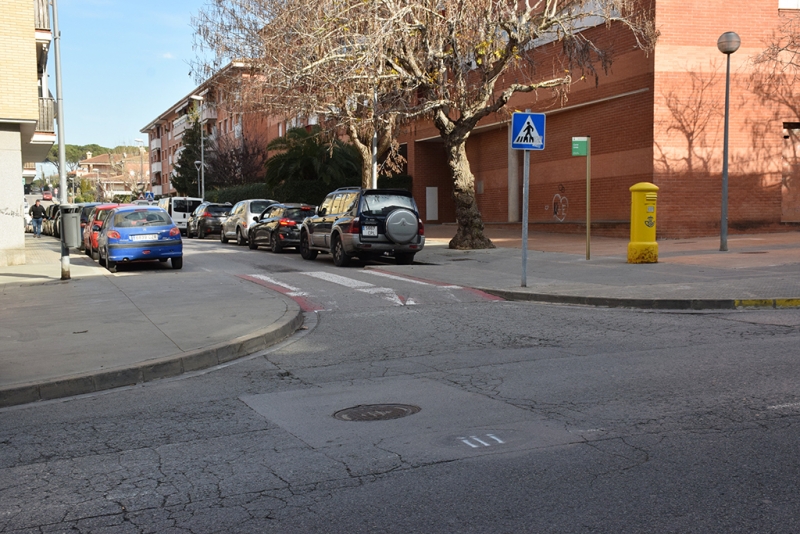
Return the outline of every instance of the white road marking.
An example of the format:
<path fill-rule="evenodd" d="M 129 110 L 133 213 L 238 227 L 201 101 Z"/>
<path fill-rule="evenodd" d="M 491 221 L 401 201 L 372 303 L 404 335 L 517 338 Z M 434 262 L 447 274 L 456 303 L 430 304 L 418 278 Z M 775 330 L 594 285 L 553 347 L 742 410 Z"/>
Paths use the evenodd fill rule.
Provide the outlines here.
<path fill-rule="evenodd" d="M 487 437 L 494 439 L 496 441 L 501 444 L 502 444 L 506 443 L 494 435 L 492 434 L 487 434 Z"/>
<path fill-rule="evenodd" d="M 488 447 L 490 446 L 490 444 L 484 441 L 483 441 L 476 436 L 470 436 L 470 438 L 476 441 L 482 445 Z"/>
<path fill-rule="evenodd" d="M 353 288 L 366 287 L 374 287 L 374 285 L 369 283 L 326 272 L 303 272 L 302 274 L 330 282 L 347 287 Z"/>
<path fill-rule="evenodd" d="M 462 286 L 454 285 L 442 285 L 434 284 L 415 279 L 392 274 L 379 271 L 369 270 L 362 271 L 376 276 L 380 276 L 401 281 L 427 286 L 431 286 L 436 287 L 442 289 L 460 289 Z"/>
<path fill-rule="evenodd" d="M 287 289 L 290 291 L 289 296 L 306 296 L 307 294 L 300 289 L 267 276 L 259 274 L 252 274 L 251 277 L 259 279 L 274 285 L 282 287 Z"/>
<path fill-rule="evenodd" d="M 473 448 L 478 448 L 478 445 L 472 444 L 468 439 L 461 437 L 459 438 L 457 438 L 467 445 Z"/>

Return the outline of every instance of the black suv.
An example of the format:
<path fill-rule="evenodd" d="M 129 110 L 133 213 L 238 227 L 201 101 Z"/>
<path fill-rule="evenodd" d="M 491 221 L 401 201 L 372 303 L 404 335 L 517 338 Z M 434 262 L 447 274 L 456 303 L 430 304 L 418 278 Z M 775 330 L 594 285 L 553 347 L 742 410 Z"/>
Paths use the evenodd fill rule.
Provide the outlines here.
<path fill-rule="evenodd" d="M 220 233 L 222 228 L 223 223 L 230 213 L 231 207 L 230 203 L 221 204 L 217 203 L 204 202 L 197 207 L 192 213 L 187 220 L 186 233 L 187 238 L 191 238 L 195 236 L 199 239 L 202 239 L 209 234 L 214 233 Z"/>
<path fill-rule="evenodd" d="M 307 260 L 314 260 L 319 252 L 331 253 L 336 266 L 346 266 L 354 255 L 365 261 L 387 254 L 393 256 L 398 264 L 409 264 L 413 262 L 414 255 L 422 249 L 425 241 L 424 228 L 415 202 L 410 192 L 404 190 L 382 189 L 341 188 L 327 195 L 314 216 L 308 217 L 303 222 L 300 238 L 300 249 L 302 257 Z"/>

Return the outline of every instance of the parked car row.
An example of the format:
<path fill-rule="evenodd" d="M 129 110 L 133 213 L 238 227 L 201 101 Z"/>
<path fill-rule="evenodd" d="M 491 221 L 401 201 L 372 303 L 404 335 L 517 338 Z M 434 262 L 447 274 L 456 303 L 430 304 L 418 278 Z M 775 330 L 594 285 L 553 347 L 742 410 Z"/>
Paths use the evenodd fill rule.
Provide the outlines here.
<path fill-rule="evenodd" d="M 143 261 L 156 261 L 165 262 L 169 260 L 173 269 L 181 269 L 183 265 L 182 240 L 180 230 L 166 211 L 159 206 L 141 205 L 96 204 L 91 206 L 87 214 L 87 221 L 83 229 L 82 247 L 87 254 L 104 266 L 111 272 L 116 272 L 118 264 L 124 264 Z"/>
<path fill-rule="evenodd" d="M 227 243 L 233 239 L 240 246 L 247 244 L 253 251 L 264 245 L 277 254 L 285 248 L 298 248 L 304 260 L 314 260 L 319 253 L 330 253 L 336 266 L 346 266 L 354 256 L 366 262 L 385 255 L 392 256 L 398 264 L 410 264 L 425 244 L 424 227 L 411 192 L 403 190 L 381 189 L 364 189 L 352 187 L 338 189 L 328 194 L 320 206 L 296 203 L 285 203 L 264 199 L 248 199 L 237 203 L 226 213 L 229 204 L 203 203 L 188 218 L 187 237 L 207 235 L 219 231 L 220 242 Z"/>

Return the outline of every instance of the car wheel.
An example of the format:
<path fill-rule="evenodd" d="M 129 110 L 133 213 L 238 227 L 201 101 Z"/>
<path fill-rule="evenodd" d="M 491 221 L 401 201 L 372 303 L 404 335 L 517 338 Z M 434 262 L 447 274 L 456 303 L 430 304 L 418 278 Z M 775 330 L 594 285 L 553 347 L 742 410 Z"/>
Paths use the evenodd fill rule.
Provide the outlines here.
<path fill-rule="evenodd" d="M 117 271 L 117 263 L 109 259 L 109 256 L 108 249 L 106 249 L 106 267 L 108 271 L 112 273 L 116 273 Z"/>
<path fill-rule="evenodd" d="M 96 261 L 100 260 L 99 259 L 99 251 L 98 251 L 93 248 L 91 248 L 90 253 L 92 259 Z"/>
<path fill-rule="evenodd" d="M 415 253 L 399 253 L 395 255 L 396 264 L 401 265 L 408 265 L 412 264 L 414 259 Z"/>
<path fill-rule="evenodd" d="M 270 240 L 270 248 L 273 253 L 279 253 L 283 251 L 283 247 L 278 237 L 277 232 L 272 232 Z"/>
<path fill-rule="evenodd" d="M 318 251 L 310 249 L 310 244 L 308 239 L 308 235 L 306 232 L 302 232 L 300 242 L 300 253 L 302 258 L 306 260 L 313 260 L 318 256 Z"/>
<path fill-rule="evenodd" d="M 333 260 L 335 265 L 339 267 L 344 267 L 350 264 L 350 256 L 346 254 L 341 238 L 337 237 L 334 237 L 333 250 Z"/>
<path fill-rule="evenodd" d="M 229 240 L 228 239 L 226 235 L 225 236 L 224 227 L 220 232 L 220 239 L 221 243 L 228 243 Z"/>
<path fill-rule="evenodd" d="M 191 239 L 193 236 L 191 232 L 189 224 L 187 222 L 186 235 L 187 239 Z"/>
<path fill-rule="evenodd" d="M 251 250 L 255 250 L 259 247 L 258 246 L 255 241 L 254 237 L 252 233 L 250 233 L 248 237 L 248 246 Z"/>
<path fill-rule="evenodd" d="M 238 246 L 241 246 L 245 245 L 245 239 L 240 229 L 237 228 L 236 235 L 236 242 Z"/>
<path fill-rule="evenodd" d="M 88 248 L 84 246 L 83 251 L 87 257 L 88 256 L 91 257 L 92 255 L 90 248 Z"/>
<path fill-rule="evenodd" d="M 104 266 L 105 266 L 105 259 L 102 255 L 99 249 L 96 252 L 98 260 L 99 265 Z"/>
<path fill-rule="evenodd" d="M 204 239 L 204 231 L 201 225 L 199 223 L 196 228 L 196 237 L 199 239 Z"/>
<path fill-rule="evenodd" d="M 183 265 L 183 258 L 181 257 L 175 257 L 171 258 L 171 267 L 176 270 L 181 269 Z"/>

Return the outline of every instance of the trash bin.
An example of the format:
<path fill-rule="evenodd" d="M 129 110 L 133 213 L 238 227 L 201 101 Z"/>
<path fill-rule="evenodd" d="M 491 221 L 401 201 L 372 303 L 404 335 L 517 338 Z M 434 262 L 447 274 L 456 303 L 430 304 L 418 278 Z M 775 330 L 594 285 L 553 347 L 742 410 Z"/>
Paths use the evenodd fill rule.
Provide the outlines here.
<path fill-rule="evenodd" d="M 80 221 L 80 217 L 82 206 L 73 204 L 62 204 L 60 209 L 61 213 L 61 241 L 69 248 L 78 248 L 82 240 Z"/>

